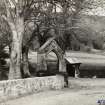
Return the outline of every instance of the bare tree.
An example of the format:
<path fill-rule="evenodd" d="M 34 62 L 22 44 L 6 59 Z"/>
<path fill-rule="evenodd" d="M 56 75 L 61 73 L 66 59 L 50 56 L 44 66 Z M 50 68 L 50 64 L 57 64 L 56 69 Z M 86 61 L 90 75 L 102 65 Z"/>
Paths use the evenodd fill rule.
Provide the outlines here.
<path fill-rule="evenodd" d="M 25 26 L 26 22 L 25 24 L 27 18 L 30 14 L 30 10 L 32 5 L 33 0 L 2 0 L 2 4 L 1 6 L 3 5 L 4 7 L 3 8 L 5 12 L 3 12 L 1 13 L 2 17 L 6 20 L 11 30 L 12 34 L 12 42 L 11 47 L 10 62 L 9 78 L 10 79 L 14 79 L 21 78 L 21 72 L 20 68 L 21 58 L 22 46 L 22 42 Z"/>
<path fill-rule="evenodd" d="M 42 33 L 43 28 L 41 27 L 45 26 L 44 30 L 47 30 L 50 26 L 56 29 L 60 29 L 60 26 L 58 21 L 59 19 L 58 14 L 60 13 L 57 13 L 57 8 L 60 8 L 63 15 L 64 20 L 64 24 L 68 23 L 66 22 L 68 17 L 71 16 L 72 12 L 70 14 L 70 10 L 76 11 L 72 8 L 76 3 L 73 1 L 79 1 L 77 0 L 1 0 L 1 5 L 0 9 L 4 11 L 0 11 L 1 16 L 6 20 L 10 28 L 12 35 L 12 42 L 11 47 L 10 62 L 9 79 L 14 79 L 21 78 L 21 72 L 20 68 L 21 60 L 22 50 L 22 46 L 23 38 L 25 34 L 25 28 L 30 21 L 32 22 L 32 21 L 36 24 L 37 24 L 39 31 L 39 33 Z M 25 56 L 23 58 L 24 65 L 25 64 L 26 68 L 28 67 L 26 62 L 29 60 L 25 60 L 29 57 Z M 26 74 L 30 75 L 28 68 L 26 71 Z M 23 51 L 27 53 L 28 50 Z M 29 39 L 32 39 L 30 38 L 34 36 L 30 36 Z M 26 55 L 28 54 L 24 54 L 22 55 Z M 60 34 L 62 33 L 57 32 Z M 39 36 L 40 38 L 40 35 Z"/>

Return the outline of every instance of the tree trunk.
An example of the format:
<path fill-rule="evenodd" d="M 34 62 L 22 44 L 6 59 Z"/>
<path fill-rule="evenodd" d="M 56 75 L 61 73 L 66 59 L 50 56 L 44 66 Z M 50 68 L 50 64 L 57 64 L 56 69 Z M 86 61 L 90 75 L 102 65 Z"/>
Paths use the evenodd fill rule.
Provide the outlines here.
<path fill-rule="evenodd" d="M 23 77 L 30 77 L 31 75 L 29 71 L 29 67 L 28 56 L 28 48 L 24 46 L 22 49 L 22 67 L 23 73 Z"/>
<path fill-rule="evenodd" d="M 17 79 L 21 78 L 21 72 L 20 68 L 21 60 L 22 44 L 22 40 L 24 31 L 24 23 L 23 18 L 19 18 L 17 19 L 15 24 L 13 23 L 11 23 L 9 24 L 12 31 L 12 42 L 11 49 L 10 60 L 10 64 L 9 77 L 7 78 L 12 79 Z"/>

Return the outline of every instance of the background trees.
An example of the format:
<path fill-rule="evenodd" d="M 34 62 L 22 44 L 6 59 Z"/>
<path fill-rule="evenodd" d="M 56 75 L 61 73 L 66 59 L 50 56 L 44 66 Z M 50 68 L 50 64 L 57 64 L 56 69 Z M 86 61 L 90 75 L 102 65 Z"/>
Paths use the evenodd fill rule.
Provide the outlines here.
<path fill-rule="evenodd" d="M 66 0 L 58 1 L 60 0 L 29 0 L 31 1 L 27 0 L 1 0 L 0 7 L 0 9 L 3 11 L 0 11 L 1 17 L 3 19 L 6 21 L 9 27 L 11 36 L 11 47 L 10 58 L 10 62 L 9 79 L 14 79 L 21 78 L 21 72 L 20 68 L 21 60 L 21 53 L 23 56 L 23 71 L 27 73 L 26 74 L 30 75 L 29 73 L 28 67 L 27 61 L 28 43 L 32 40 L 30 39 L 35 38 L 35 34 L 36 35 L 41 46 L 49 37 L 58 37 L 56 38 L 58 42 L 59 43 L 63 43 L 59 45 L 65 50 L 64 45 L 65 41 L 63 40 L 65 35 L 60 33 L 64 33 L 64 32 L 68 26 L 67 25 L 67 19 L 75 14 L 77 6 L 79 6 L 79 5 L 76 0 L 72 1 Z M 32 29 L 29 35 L 27 35 L 27 27 Z M 23 41 L 23 36 L 25 39 L 25 41 Z M 62 22 L 60 21 L 59 20 L 59 19 L 63 21 Z M 64 30 L 64 31 L 62 30 L 63 28 Z M 71 28 L 71 23 L 70 26 Z M 22 50 L 23 47 L 23 52 Z M 29 24 L 29 27 L 28 26 Z"/>
<path fill-rule="evenodd" d="M 103 39 L 103 43 L 97 45 L 99 37 L 91 41 L 91 32 L 88 31 L 89 28 L 83 29 L 87 24 L 84 25 L 85 21 L 79 28 L 78 20 L 77 22 L 79 16 L 77 15 L 83 7 L 82 5 L 83 1 L 84 0 L 1 0 L 0 5 L 0 16 L 1 22 L 0 27 L 0 42 L 1 42 L 3 46 L 9 45 L 11 50 L 10 55 L 10 62 L 9 79 L 13 79 L 22 78 L 20 65 L 22 64 L 24 77 L 29 77 L 30 73 L 28 67 L 28 54 L 29 48 L 36 50 L 42 45 L 51 37 L 55 37 L 56 40 L 64 52 L 69 49 L 74 50 L 81 50 L 81 46 L 83 45 L 88 47 L 92 45 L 94 47 L 100 49 L 98 48 L 103 48 L 102 46 L 104 42 L 104 40 Z M 83 27 L 82 29 L 80 28 Z"/>

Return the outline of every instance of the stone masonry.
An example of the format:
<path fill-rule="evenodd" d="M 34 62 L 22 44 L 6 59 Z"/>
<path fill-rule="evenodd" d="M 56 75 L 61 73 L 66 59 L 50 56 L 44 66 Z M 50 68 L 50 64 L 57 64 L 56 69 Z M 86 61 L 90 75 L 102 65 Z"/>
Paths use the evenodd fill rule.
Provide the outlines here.
<path fill-rule="evenodd" d="M 21 79 L 14 80 L 0 81 L 0 102 L 2 102 L 2 101 L 14 98 L 19 97 L 33 93 L 34 93 L 47 90 L 56 89 L 62 89 L 64 86 L 64 79 L 63 77 L 58 75 L 59 76 L 55 75 L 57 76 L 43 77 L 37 77 L 33 78 Z"/>

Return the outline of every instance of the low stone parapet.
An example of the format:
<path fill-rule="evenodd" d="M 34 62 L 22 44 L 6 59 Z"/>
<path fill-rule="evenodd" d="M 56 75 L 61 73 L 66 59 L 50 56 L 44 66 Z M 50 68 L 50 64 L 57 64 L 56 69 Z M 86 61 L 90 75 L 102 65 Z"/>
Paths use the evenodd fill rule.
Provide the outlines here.
<path fill-rule="evenodd" d="M 31 94 L 37 92 L 43 91 L 45 90 L 58 89 L 62 89 L 64 86 L 64 78 L 62 76 L 56 75 L 58 76 L 43 77 L 37 77 L 33 78 L 21 79 L 14 80 L 0 81 L 0 101 L 6 100 L 9 99 L 23 96 L 27 94 Z"/>

